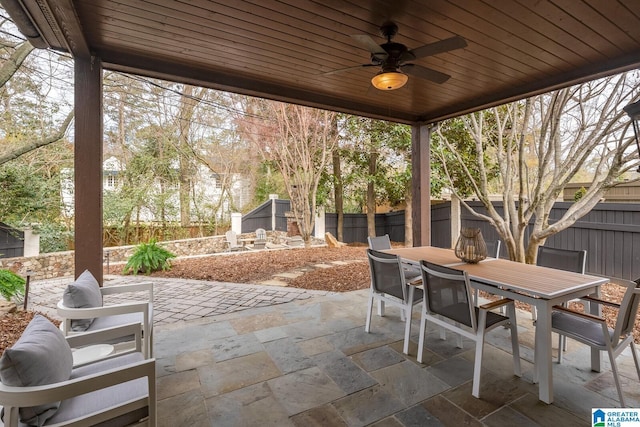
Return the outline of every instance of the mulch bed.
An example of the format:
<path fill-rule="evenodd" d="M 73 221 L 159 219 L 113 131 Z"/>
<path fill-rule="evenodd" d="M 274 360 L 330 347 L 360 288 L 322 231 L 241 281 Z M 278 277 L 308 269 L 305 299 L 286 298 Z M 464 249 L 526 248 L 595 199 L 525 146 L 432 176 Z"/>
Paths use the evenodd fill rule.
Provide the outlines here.
<path fill-rule="evenodd" d="M 32 311 L 25 311 L 19 310 L 12 313 L 5 314 L 4 316 L 0 317 L 0 356 L 4 351 L 5 349 L 10 347 L 18 340 L 22 333 L 29 323 L 37 313 Z M 51 320 L 56 326 L 59 326 L 60 322 L 51 318 L 45 314 L 39 313 Z"/>

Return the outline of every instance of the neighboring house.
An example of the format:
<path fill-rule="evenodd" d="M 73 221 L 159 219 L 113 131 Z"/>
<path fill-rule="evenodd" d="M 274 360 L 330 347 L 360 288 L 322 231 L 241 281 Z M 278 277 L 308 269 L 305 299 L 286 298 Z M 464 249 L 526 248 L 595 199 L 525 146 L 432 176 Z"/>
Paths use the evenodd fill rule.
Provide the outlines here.
<path fill-rule="evenodd" d="M 217 218 L 223 220 L 230 220 L 231 216 L 231 212 L 236 212 L 241 209 L 252 201 L 251 182 L 248 178 L 238 173 L 232 173 L 226 176 L 216 173 L 211 172 L 208 168 L 201 166 L 198 171 L 200 178 L 196 183 L 192 191 L 201 202 L 201 206 L 205 206 L 205 209 L 215 209 Z M 225 185 L 228 187 L 228 194 L 223 194 Z"/>
<path fill-rule="evenodd" d="M 124 169 L 119 160 L 112 156 L 103 162 L 103 189 L 112 191 L 117 189 L 119 182 L 119 176 Z"/>
<path fill-rule="evenodd" d="M 226 177 L 212 172 L 202 165 L 198 167 L 197 175 L 192 193 L 197 199 L 196 203 L 192 203 L 192 211 L 195 215 L 196 209 L 204 210 L 205 215 L 215 215 L 217 219 L 230 220 L 231 210 L 236 211 L 251 202 L 252 198 L 250 180 L 240 174 L 234 173 Z M 116 191 L 122 185 L 121 176 L 126 167 L 116 157 L 110 157 L 103 162 L 103 192 Z M 61 171 L 61 196 L 63 204 L 63 216 L 72 217 L 74 213 L 74 190 L 73 169 L 68 168 Z M 176 188 L 172 186 L 169 202 L 177 208 L 168 214 L 170 220 L 179 220 L 179 196 Z M 142 207 L 139 218 L 143 221 L 153 221 L 158 220 L 150 209 Z M 228 194 L 222 194 L 225 183 L 229 189 Z M 211 212 L 215 207 L 215 213 Z M 194 222 L 198 219 L 193 217 Z"/>

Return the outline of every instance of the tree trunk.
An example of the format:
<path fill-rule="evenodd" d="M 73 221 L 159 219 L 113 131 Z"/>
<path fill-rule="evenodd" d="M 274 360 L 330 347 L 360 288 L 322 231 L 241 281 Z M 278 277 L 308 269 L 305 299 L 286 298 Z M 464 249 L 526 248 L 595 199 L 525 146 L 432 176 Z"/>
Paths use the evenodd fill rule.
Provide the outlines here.
<path fill-rule="evenodd" d="M 344 241 L 343 229 L 344 225 L 344 202 L 343 198 L 344 192 L 341 167 L 339 150 L 337 148 L 332 151 L 332 157 L 334 181 L 334 193 L 335 205 L 337 216 L 337 240 L 341 242 Z"/>
<path fill-rule="evenodd" d="M 408 185 L 405 197 L 405 201 L 406 205 L 405 210 L 405 225 L 404 229 L 405 233 L 405 246 L 409 247 L 413 247 L 413 237 L 412 210 L 412 189 L 411 185 Z"/>
<path fill-rule="evenodd" d="M 196 96 L 194 96 L 194 87 L 189 85 L 184 85 L 181 100 L 178 129 L 179 181 L 180 219 L 181 226 L 186 227 L 190 225 L 191 219 L 191 181 L 193 174 L 193 167 L 191 161 L 191 150 L 189 144 L 189 136 L 193 114 L 198 102 Z"/>
<path fill-rule="evenodd" d="M 367 188 L 367 222 L 368 234 L 371 238 L 376 236 L 375 219 L 376 208 L 375 187 L 374 181 L 376 172 L 377 156 L 378 156 L 377 152 L 371 151 L 369 157 L 369 172 Z"/>

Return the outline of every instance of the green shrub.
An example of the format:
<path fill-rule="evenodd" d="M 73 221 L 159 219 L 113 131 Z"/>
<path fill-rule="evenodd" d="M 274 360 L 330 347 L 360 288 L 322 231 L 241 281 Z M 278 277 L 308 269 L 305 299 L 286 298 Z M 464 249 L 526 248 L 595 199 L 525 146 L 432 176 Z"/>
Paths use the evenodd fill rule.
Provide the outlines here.
<path fill-rule="evenodd" d="M 582 187 L 576 191 L 574 195 L 574 202 L 577 202 L 583 198 L 587 191 L 588 190 L 584 187 Z"/>
<path fill-rule="evenodd" d="M 24 295 L 25 287 L 26 280 L 25 279 L 9 270 L 4 269 L 0 269 L 0 295 L 9 301 L 12 297 L 16 296 L 20 296 Z"/>
<path fill-rule="evenodd" d="M 149 243 L 144 243 L 137 246 L 134 254 L 130 257 L 125 266 L 123 273 L 127 274 L 130 272 L 135 275 L 139 273 L 149 274 L 154 271 L 167 270 L 171 267 L 170 261 L 169 260 L 176 257 L 176 255 L 157 245 L 155 240 L 152 239 Z"/>

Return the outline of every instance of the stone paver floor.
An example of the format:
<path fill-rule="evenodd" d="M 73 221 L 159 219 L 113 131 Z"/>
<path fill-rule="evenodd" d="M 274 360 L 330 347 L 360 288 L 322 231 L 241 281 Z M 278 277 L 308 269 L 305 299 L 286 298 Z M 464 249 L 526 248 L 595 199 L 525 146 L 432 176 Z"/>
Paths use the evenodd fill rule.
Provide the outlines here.
<path fill-rule="evenodd" d="M 457 348 L 452 335 L 441 341 L 438 330 L 430 329 L 426 339 L 424 364 L 416 362 L 419 311 L 414 312 L 410 355 L 402 354 L 403 323 L 397 310 L 390 306 L 385 317 L 373 316 L 371 333 L 364 333 L 367 290 L 337 294 L 266 285 L 254 285 L 151 278 L 154 283 L 154 354 L 156 358 L 159 425 L 164 426 L 443 426 L 546 426 L 550 425 L 577 426 L 590 425 L 591 408 L 619 406 L 610 367 L 604 355 L 604 373 L 590 372 L 589 348 L 571 341 L 562 365 L 553 364 L 555 402 L 549 406 L 537 400 L 537 385 L 531 384 L 534 328 L 529 313 L 519 312 L 519 336 L 523 370 L 523 378 L 513 377 L 508 329 L 499 328 L 489 334 L 483 360 L 481 399 L 471 397 L 474 345 L 466 340 L 463 350 Z M 30 292 L 30 308 L 55 314 L 55 307 L 69 278 L 34 282 Z M 640 389 L 629 350 L 619 358 L 624 392 L 630 406 L 640 408 Z M 149 279 L 144 277 L 106 276 L 105 286 Z"/>
<path fill-rule="evenodd" d="M 146 281 L 154 282 L 154 325 L 170 323 L 178 321 L 199 319 L 256 307 L 262 307 L 311 298 L 315 296 L 328 294 L 326 292 L 285 287 L 281 281 L 273 281 L 274 285 L 253 285 L 193 280 L 173 279 L 139 276 L 112 276 L 105 276 L 104 285 L 108 286 Z M 28 299 L 30 309 L 42 312 L 56 318 L 55 308 L 71 278 L 61 278 L 35 281 L 31 284 Z M 132 293 L 119 296 L 105 296 L 105 304 L 142 299 L 141 296 Z"/>
<path fill-rule="evenodd" d="M 530 316 L 520 311 L 519 332 L 523 370 L 523 378 L 513 376 L 509 331 L 501 327 L 491 332 L 484 350 L 481 396 L 478 400 L 471 395 L 474 353 L 474 344 L 465 339 L 464 349 L 458 349 L 453 335 L 441 341 L 438 330 L 430 328 L 427 336 L 424 364 L 417 363 L 418 311 L 414 315 L 410 355 L 401 354 L 404 322 L 400 321 L 399 311 L 389 306 L 386 317 L 374 316 L 371 333 L 364 333 L 367 291 L 354 291 L 299 300 L 284 304 L 250 309 L 198 320 L 161 325 L 155 331 L 159 408 L 159 426 L 379 426 L 581 426 L 590 425 L 591 408 L 619 406 L 608 362 L 603 373 L 590 372 L 589 348 L 571 342 L 562 365 L 553 364 L 555 402 L 549 405 L 539 402 L 537 385 L 532 384 L 532 345 L 534 329 Z M 640 407 L 640 390 L 629 351 L 620 358 L 623 386 L 629 406 Z"/>

